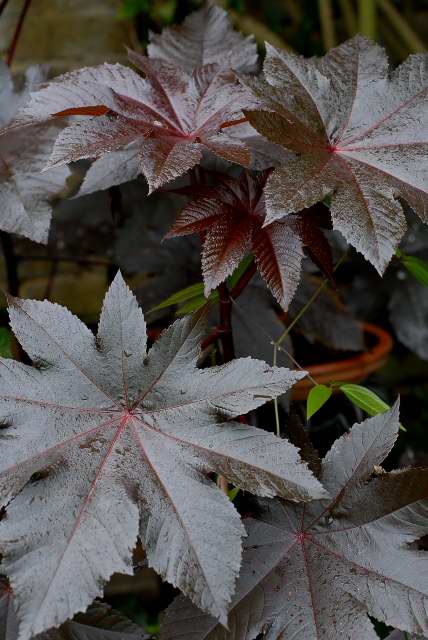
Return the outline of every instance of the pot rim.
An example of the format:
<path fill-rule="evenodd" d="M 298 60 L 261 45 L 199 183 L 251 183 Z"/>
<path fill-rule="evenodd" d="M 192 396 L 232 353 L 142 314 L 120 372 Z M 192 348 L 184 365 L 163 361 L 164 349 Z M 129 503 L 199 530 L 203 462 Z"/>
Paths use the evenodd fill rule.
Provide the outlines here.
<path fill-rule="evenodd" d="M 376 343 L 365 351 L 359 352 L 354 356 L 341 360 L 336 360 L 329 362 L 303 367 L 319 384 L 328 383 L 337 381 L 348 382 L 359 382 L 365 379 L 370 374 L 382 367 L 385 363 L 393 346 L 393 340 L 391 335 L 384 329 L 376 325 L 366 322 L 362 322 L 361 325 L 364 333 L 376 337 Z M 293 388 L 292 399 L 304 399 L 308 390 L 313 387 L 313 382 L 307 377 L 298 382 Z M 301 393 L 305 390 L 305 394 Z"/>

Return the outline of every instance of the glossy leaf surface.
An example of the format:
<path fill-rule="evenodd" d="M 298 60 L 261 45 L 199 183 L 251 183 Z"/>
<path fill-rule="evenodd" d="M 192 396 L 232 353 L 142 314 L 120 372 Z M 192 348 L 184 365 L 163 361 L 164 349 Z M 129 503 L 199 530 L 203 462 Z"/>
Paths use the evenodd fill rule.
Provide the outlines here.
<path fill-rule="evenodd" d="M 1 498 L 7 514 L 0 524 L 0 545 L 4 569 L 16 595 L 23 640 L 65 621 L 101 594 L 103 585 L 114 572 L 132 573 L 131 555 L 139 534 L 149 562 L 164 578 L 187 593 L 201 607 L 224 621 L 240 564 L 242 523 L 231 502 L 208 477 L 210 473 L 221 474 L 232 483 L 261 496 L 281 495 L 294 500 L 310 500 L 326 493 L 299 458 L 297 448 L 267 432 L 231 420 L 286 392 L 304 373 L 272 367 L 251 358 L 236 360 L 220 367 L 199 370 L 196 365 L 204 332 L 204 316 L 181 319 L 166 330 L 147 354 L 145 318 L 119 273 L 106 295 L 96 336 L 64 307 L 47 302 L 10 299 L 11 327 L 35 367 L 2 358 L 0 365 L 0 396 L 2 423 L 0 456 Z"/>

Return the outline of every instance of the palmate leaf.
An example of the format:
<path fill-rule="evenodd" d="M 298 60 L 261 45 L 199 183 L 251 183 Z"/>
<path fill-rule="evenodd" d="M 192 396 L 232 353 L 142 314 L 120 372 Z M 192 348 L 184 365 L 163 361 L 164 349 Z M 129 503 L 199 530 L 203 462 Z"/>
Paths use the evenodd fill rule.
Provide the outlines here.
<path fill-rule="evenodd" d="M 227 135 L 227 124 L 242 117 L 241 107 L 249 103 L 248 92 L 239 84 L 233 71 L 210 64 L 188 72 L 164 60 L 151 59 L 129 50 L 129 59 L 145 74 L 144 78 L 126 66 L 106 64 L 68 73 L 53 80 L 40 90 L 32 94 L 30 102 L 15 120 L 13 127 L 19 127 L 32 122 L 45 121 L 52 117 L 76 117 L 57 138 L 47 167 L 60 166 L 82 158 L 99 158 L 98 162 L 93 165 L 82 188 L 82 194 L 129 180 L 143 172 L 152 191 L 186 172 L 200 162 L 203 150 L 207 150 L 229 161 L 245 165 L 250 162 L 250 152 L 242 142 Z"/>
<path fill-rule="evenodd" d="M 6 514 L 0 524 L 0 548 L 3 572 L 8 576 L 17 599 L 21 640 L 64 622 L 102 593 L 102 586 L 113 572 L 132 573 L 131 554 L 139 534 L 145 548 L 149 564 L 201 606 L 224 622 L 240 564 L 242 525 L 238 514 L 225 494 L 207 477 L 211 473 L 221 474 L 234 484 L 262 496 L 280 495 L 298 501 L 325 496 L 325 491 L 300 460 L 296 448 L 268 432 L 230 420 L 287 391 L 304 373 L 271 367 L 250 357 L 200 371 L 196 366 L 205 323 L 202 314 L 175 322 L 146 354 L 146 330 L 143 314 L 119 274 L 106 294 L 96 338 L 69 310 L 48 302 L 10 299 L 11 328 L 36 366 L 32 367 L 1 358 L 0 396 L 2 419 L 0 450 L 0 491 Z"/>
<path fill-rule="evenodd" d="M 228 68 L 245 73 L 250 73 L 256 71 L 258 59 L 256 42 L 253 36 L 244 37 L 234 31 L 226 11 L 208 2 L 205 7 L 189 15 L 185 20 L 182 25 L 164 29 L 160 35 L 151 33 L 148 48 L 148 57 L 162 59 L 168 62 L 174 60 L 175 65 L 190 71 L 194 68 L 208 64 L 217 64 L 224 68 Z"/>
<path fill-rule="evenodd" d="M 32 67 L 27 70 L 25 87 L 19 92 L 14 90 L 13 82 L 8 69 L 4 63 L 0 61 L 0 219 L 0 230 L 19 234 L 38 242 L 47 242 L 52 212 L 52 201 L 63 189 L 69 173 L 68 169 L 63 167 L 53 169 L 41 176 L 41 172 L 49 158 L 54 141 L 59 132 L 58 127 L 51 124 L 35 126 L 25 131 L 13 130 L 7 133 L 2 133 L 2 129 L 6 127 L 28 99 L 30 91 L 44 79 L 45 73 L 42 67 Z"/>
<path fill-rule="evenodd" d="M 332 260 L 328 242 L 317 224 L 317 209 L 323 205 L 302 212 L 266 226 L 265 215 L 264 188 L 269 175 L 269 170 L 253 176 L 245 171 L 237 180 L 223 175 L 218 187 L 196 187 L 196 197 L 181 210 L 167 237 L 181 236 L 206 231 L 202 256 L 202 265 L 206 296 L 230 275 L 249 251 L 253 251 L 258 269 L 273 294 L 283 308 L 287 309 L 300 280 L 302 259 L 304 255 L 303 248 L 307 248 L 312 258 L 331 276 Z"/>
<path fill-rule="evenodd" d="M 253 640 L 262 632 L 266 640 L 297 638 L 301 640 L 342 640 L 346 638 L 378 640 L 368 614 L 397 628 L 428 637 L 428 554 L 418 550 L 414 543 L 428 532 L 428 470 L 414 469 L 375 473 L 395 442 L 399 427 L 398 404 L 392 410 L 356 425 L 335 444 L 322 463 L 321 480 L 332 496 L 330 500 L 299 506 L 276 500 L 260 502 L 261 516 L 245 523 L 248 535 L 242 570 L 228 620 L 229 631 L 225 630 L 212 618 L 201 613 L 183 597 L 179 597 L 167 611 L 160 640 Z"/>
<path fill-rule="evenodd" d="M 426 223 L 428 217 L 427 152 L 428 111 L 427 107 L 428 75 L 428 54 L 412 55 L 390 75 L 384 50 L 373 42 L 357 36 L 320 58 L 308 60 L 268 46 L 264 69 L 264 79 L 242 79 L 264 105 L 261 111 L 252 110 L 245 113 L 252 125 L 270 141 L 281 145 L 296 154 L 295 160 L 274 172 L 266 187 L 268 223 L 309 206 L 330 194 L 333 226 L 383 274 L 406 228 L 405 216 L 398 198 L 404 198 Z"/>
<path fill-rule="evenodd" d="M 66 623 L 58 629 L 51 630 L 38 636 L 38 640 L 148 640 L 149 636 L 139 627 L 119 613 L 113 610 L 106 604 L 96 602 L 88 608 L 87 613 L 77 615 L 74 620 Z M 14 597 L 6 579 L 0 576 L 0 636 L 5 640 L 17 640 L 19 623 L 14 607 Z"/>

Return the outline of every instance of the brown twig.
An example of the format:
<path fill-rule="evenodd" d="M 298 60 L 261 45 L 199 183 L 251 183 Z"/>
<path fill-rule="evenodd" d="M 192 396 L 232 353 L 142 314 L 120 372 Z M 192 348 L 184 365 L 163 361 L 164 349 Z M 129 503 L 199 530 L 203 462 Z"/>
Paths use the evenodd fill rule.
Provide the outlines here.
<path fill-rule="evenodd" d="M 233 300 L 240 296 L 255 274 L 257 270 L 257 264 L 253 261 L 248 268 L 243 274 L 235 286 L 230 292 L 230 295 Z"/>
<path fill-rule="evenodd" d="M 9 1 L 10 0 L 2 0 L 0 3 L 0 16 L 2 15 Z"/>
<path fill-rule="evenodd" d="M 18 42 L 25 19 L 27 13 L 31 3 L 31 0 L 25 0 L 20 14 L 18 20 L 13 37 L 6 56 L 6 65 L 11 66 L 15 53 Z"/>

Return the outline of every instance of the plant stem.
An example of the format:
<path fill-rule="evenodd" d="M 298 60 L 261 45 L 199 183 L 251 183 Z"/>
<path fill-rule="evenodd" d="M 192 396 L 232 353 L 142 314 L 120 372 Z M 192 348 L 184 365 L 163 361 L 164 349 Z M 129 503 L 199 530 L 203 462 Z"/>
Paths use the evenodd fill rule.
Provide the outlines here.
<path fill-rule="evenodd" d="M 21 32 L 25 19 L 27 13 L 31 3 L 31 0 L 25 0 L 20 14 L 18 20 L 13 37 L 6 56 L 6 65 L 11 66 Z"/>
<path fill-rule="evenodd" d="M 342 13 L 345 26 L 349 37 L 353 37 L 357 32 L 357 22 L 353 7 L 350 0 L 339 0 L 340 9 Z"/>
<path fill-rule="evenodd" d="M 292 329 L 310 307 L 316 300 L 327 285 L 330 279 L 325 278 L 311 297 L 295 317 L 278 339 L 273 344 L 273 366 L 276 366 L 277 362 L 277 356 L 280 346 L 290 333 Z M 276 433 L 279 438 L 281 434 L 278 401 L 276 397 L 274 400 Z M 333 272 L 335 272 L 345 259 L 346 254 L 344 254 L 335 265 Z"/>
<path fill-rule="evenodd" d="M 279 438 L 281 435 L 280 420 L 279 416 L 279 412 L 278 399 L 274 397 L 275 424 L 276 426 L 276 434 Z M 276 368 L 277 364 L 278 344 L 274 343 L 273 360 L 273 366 Z"/>
<path fill-rule="evenodd" d="M 18 261 L 18 260 L 15 254 L 12 240 L 9 234 L 3 231 L 0 231 L 0 239 L 4 257 L 7 281 L 8 293 L 13 296 L 17 296 L 19 292 Z"/>
<path fill-rule="evenodd" d="M 372 39 L 376 39 L 376 17 L 377 13 L 376 0 L 358 0 L 358 27 L 360 33 Z"/>
<path fill-rule="evenodd" d="M 219 325 L 217 328 L 217 336 L 219 339 L 222 346 L 223 356 L 223 362 L 225 363 L 233 360 L 235 356 L 232 329 L 231 321 L 232 307 L 232 302 L 228 288 L 226 283 L 222 283 L 218 288 L 219 296 L 219 312 L 220 316 L 219 321 Z M 217 479 L 217 484 L 222 491 L 228 496 L 228 482 L 223 476 L 219 475 Z"/>
<path fill-rule="evenodd" d="M 219 306 L 220 322 L 218 328 L 218 334 L 223 350 L 223 361 L 228 362 L 234 359 L 235 356 L 231 322 L 232 306 L 231 297 L 226 283 L 222 283 L 218 288 L 219 298 Z"/>
<path fill-rule="evenodd" d="M 333 16 L 333 12 L 331 0 L 318 0 L 319 16 L 324 46 L 326 51 L 334 47 L 337 43 Z"/>
<path fill-rule="evenodd" d="M 10 0 L 2 0 L 0 3 L 0 16 L 2 15 L 9 1 Z"/>
<path fill-rule="evenodd" d="M 280 337 L 275 344 L 279 347 L 285 339 L 289 334 L 293 328 L 310 307 L 316 300 L 322 292 L 327 285 L 329 281 L 326 277 L 314 293 L 288 326 Z M 333 272 L 335 272 L 345 259 L 346 254 L 344 254 L 339 260 L 334 267 Z"/>
<path fill-rule="evenodd" d="M 409 48 L 412 53 L 423 52 L 427 49 L 424 44 L 416 33 L 404 18 L 400 14 L 390 1 L 391 0 L 377 0 L 377 4 L 395 30 L 401 37 L 401 38 Z"/>
<path fill-rule="evenodd" d="M 230 295 L 233 300 L 240 296 L 255 274 L 257 270 L 257 266 L 254 260 L 249 266 L 247 270 L 243 273 L 241 277 L 233 289 L 231 290 Z"/>
<path fill-rule="evenodd" d="M 110 211 L 113 223 L 118 231 L 123 226 L 124 220 L 123 201 L 120 186 L 117 185 L 110 187 L 108 191 L 110 200 Z M 111 262 L 107 267 L 107 279 L 110 284 L 114 279 L 118 270 L 118 266 Z"/>

